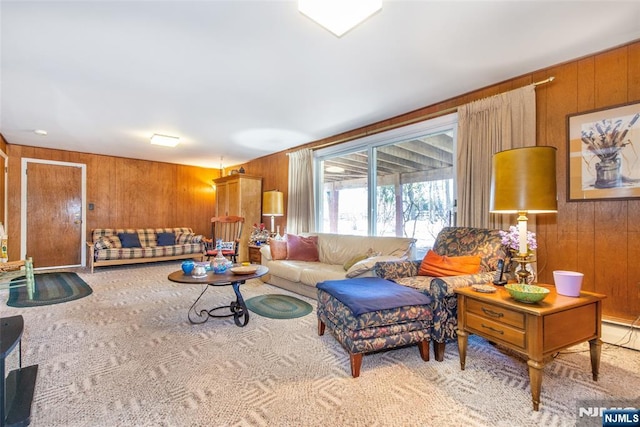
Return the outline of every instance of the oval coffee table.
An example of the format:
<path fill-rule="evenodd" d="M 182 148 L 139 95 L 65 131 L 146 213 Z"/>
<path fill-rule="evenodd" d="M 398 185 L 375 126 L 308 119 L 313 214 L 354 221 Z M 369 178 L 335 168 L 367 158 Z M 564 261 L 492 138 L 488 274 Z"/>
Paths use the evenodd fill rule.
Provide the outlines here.
<path fill-rule="evenodd" d="M 205 322 L 211 317 L 224 318 L 233 316 L 235 324 L 240 327 L 247 326 L 249 319 L 249 313 L 240 291 L 240 285 L 251 279 L 258 278 L 268 273 L 268 268 L 259 264 L 256 271 L 250 274 L 236 274 L 228 270 L 224 273 L 217 274 L 212 271 L 207 271 L 206 277 L 197 278 L 186 274 L 181 270 L 169 274 L 168 279 L 173 282 L 189 284 L 203 284 L 207 285 L 189 309 L 188 314 L 189 321 L 193 324 L 200 324 Z M 210 309 L 196 310 L 195 306 L 210 286 L 232 286 L 236 297 L 236 301 L 231 302 L 230 305 L 215 307 Z M 230 310 L 231 314 L 213 314 L 218 310 L 227 308 Z"/>

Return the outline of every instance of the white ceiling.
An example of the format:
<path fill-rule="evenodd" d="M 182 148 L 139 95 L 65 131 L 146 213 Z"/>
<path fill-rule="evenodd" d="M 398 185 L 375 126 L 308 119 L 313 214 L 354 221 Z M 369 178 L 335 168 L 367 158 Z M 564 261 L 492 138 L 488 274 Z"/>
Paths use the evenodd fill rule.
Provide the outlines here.
<path fill-rule="evenodd" d="M 381 11 L 339 39 L 297 11 L 295 1 L 212 0 L 208 1 L 21 1 L 1 0 L 0 131 L 9 143 L 210 167 L 236 164 L 414 110 L 501 81 L 640 38 L 640 1 L 415 1 L 385 0 Z M 182 143 L 176 148 L 150 146 L 149 137 L 154 133 L 180 136 Z M 46 137 L 35 135 L 35 128 L 49 131 Z"/>

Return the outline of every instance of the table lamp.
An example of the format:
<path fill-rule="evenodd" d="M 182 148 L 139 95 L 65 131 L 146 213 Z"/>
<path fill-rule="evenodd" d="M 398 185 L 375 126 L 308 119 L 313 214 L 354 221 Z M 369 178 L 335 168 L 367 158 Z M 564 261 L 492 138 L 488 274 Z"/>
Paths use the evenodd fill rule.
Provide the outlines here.
<path fill-rule="evenodd" d="M 530 274 L 525 265 L 531 261 L 528 256 L 527 231 L 527 213 L 533 214 L 557 212 L 556 161 L 556 148 L 547 146 L 533 146 L 502 151 L 494 154 L 492 161 L 492 167 L 490 197 L 490 213 L 517 214 L 519 246 L 518 256 L 515 260 L 521 264 L 521 268 L 518 272 L 518 283 L 527 284 Z"/>
<path fill-rule="evenodd" d="M 283 193 L 277 190 L 272 190 L 263 193 L 263 216 L 271 216 L 271 231 L 272 235 L 275 234 L 275 216 L 283 216 L 284 212 Z"/>

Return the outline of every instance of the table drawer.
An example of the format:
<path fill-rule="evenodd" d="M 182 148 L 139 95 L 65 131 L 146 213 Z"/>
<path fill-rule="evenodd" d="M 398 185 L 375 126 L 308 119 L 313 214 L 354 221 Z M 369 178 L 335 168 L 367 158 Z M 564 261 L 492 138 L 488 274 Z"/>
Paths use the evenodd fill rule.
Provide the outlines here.
<path fill-rule="evenodd" d="M 511 344 L 524 350 L 526 346 L 526 335 L 524 330 L 520 330 L 499 322 L 488 319 L 486 316 L 478 316 L 469 312 L 466 315 L 466 327 L 469 331 L 489 339 L 494 338 L 497 340 L 507 344 Z"/>
<path fill-rule="evenodd" d="M 466 298 L 467 312 L 478 314 L 478 316 L 504 324 L 524 329 L 525 325 L 525 318 L 524 314 L 498 306 L 469 298 Z"/>

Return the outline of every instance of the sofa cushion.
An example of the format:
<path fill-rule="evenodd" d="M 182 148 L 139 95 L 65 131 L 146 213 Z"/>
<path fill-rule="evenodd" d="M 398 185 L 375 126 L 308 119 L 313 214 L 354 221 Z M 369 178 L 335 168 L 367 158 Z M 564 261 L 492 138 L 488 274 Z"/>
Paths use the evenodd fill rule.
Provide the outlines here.
<path fill-rule="evenodd" d="M 287 260 L 312 261 L 317 261 L 319 260 L 317 244 L 318 240 L 318 236 L 309 236 L 307 237 L 288 234 L 286 235 L 287 255 Z"/>
<path fill-rule="evenodd" d="M 341 265 L 323 264 L 317 262 L 313 263 L 310 262 L 306 264 L 312 264 L 300 271 L 300 283 L 313 287 L 319 282 L 327 280 L 344 280 L 346 277 L 345 272 Z"/>
<path fill-rule="evenodd" d="M 384 255 L 390 255 L 398 257 L 410 256 L 414 248 L 415 239 L 399 237 L 379 236 L 344 235 L 327 233 L 317 233 L 318 239 L 319 261 L 325 263 L 343 265 L 353 257 L 369 250 Z"/>
<path fill-rule="evenodd" d="M 141 247 L 157 247 L 157 234 L 155 229 L 149 228 L 145 229 L 138 229 L 134 231 L 138 234 L 139 241 Z"/>
<path fill-rule="evenodd" d="M 118 236 L 122 244 L 123 249 L 124 248 L 132 248 L 141 247 L 140 239 L 139 238 L 137 233 L 119 233 Z"/>
<path fill-rule="evenodd" d="M 481 258 L 478 256 L 453 256 L 439 255 L 430 249 L 425 256 L 419 268 L 418 275 L 425 276 L 439 277 L 465 275 L 478 273 L 480 269 Z"/>
<path fill-rule="evenodd" d="M 174 245 L 176 242 L 176 238 L 175 233 L 171 232 L 159 232 L 161 233 L 157 233 L 157 245 L 160 246 L 167 246 Z"/>

